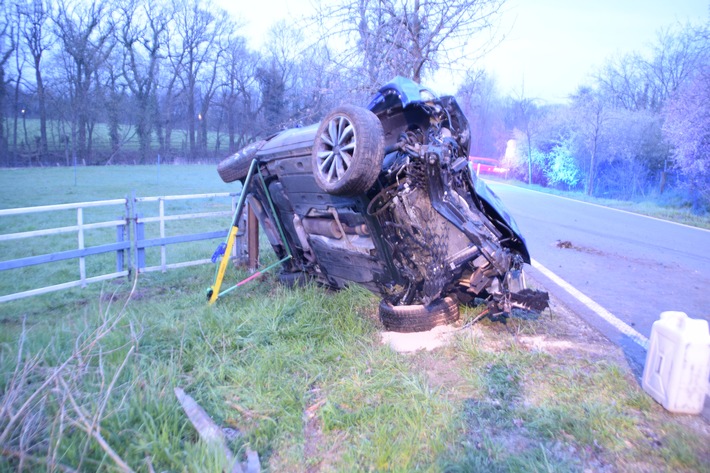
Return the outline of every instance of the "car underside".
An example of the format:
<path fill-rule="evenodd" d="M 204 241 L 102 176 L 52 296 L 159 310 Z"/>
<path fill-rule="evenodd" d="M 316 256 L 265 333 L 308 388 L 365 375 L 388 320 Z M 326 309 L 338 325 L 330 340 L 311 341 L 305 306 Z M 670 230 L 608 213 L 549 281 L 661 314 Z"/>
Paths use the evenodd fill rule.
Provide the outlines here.
<path fill-rule="evenodd" d="M 356 282 L 382 297 L 379 315 L 386 328 L 399 331 L 425 330 L 458 319 L 458 304 L 486 304 L 489 315 L 506 315 L 516 308 L 538 312 L 547 307 L 547 293 L 526 289 L 523 266 L 531 260 L 522 235 L 501 202 L 476 174 L 468 159 L 470 132 L 466 118 L 453 97 L 439 97 L 408 79 L 398 78 L 382 87 L 367 108 L 345 105 L 335 109 L 316 125 L 287 130 L 253 144 L 221 162 L 217 169 L 225 182 L 245 181 L 253 159 L 262 183 L 245 186 L 247 199 L 277 255 L 284 260 L 280 279 L 288 284 L 309 280 L 337 289 Z"/>

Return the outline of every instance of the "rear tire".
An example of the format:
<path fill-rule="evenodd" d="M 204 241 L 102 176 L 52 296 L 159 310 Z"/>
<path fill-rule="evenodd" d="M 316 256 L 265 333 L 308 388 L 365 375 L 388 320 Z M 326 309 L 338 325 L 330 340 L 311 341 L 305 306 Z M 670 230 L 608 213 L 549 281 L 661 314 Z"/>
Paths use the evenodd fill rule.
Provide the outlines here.
<path fill-rule="evenodd" d="M 450 324 L 456 322 L 459 318 L 459 307 L 457 301 L 451 297 L 447 297 L 438 299 L 427 306 L 421 305 L 412 305 L 394 306 L 385 300 L 381 301 L 379 308 L 380 319 L 387 330 L 398 332 L 412 332 L 427 331 L 432 329 L 436 326 Z"/>
<path fill-rule="evenodd" d="M 230 183 L 239 180 L 245 179 L 248 173 L 251 164 L 256 154 L 263 146 L 267 140 L 260 140 L 249 145 L 242 149 L 232 156 L 226 158 L 219 163 L 217 170 L 222 180 L 226 183 Z"/>

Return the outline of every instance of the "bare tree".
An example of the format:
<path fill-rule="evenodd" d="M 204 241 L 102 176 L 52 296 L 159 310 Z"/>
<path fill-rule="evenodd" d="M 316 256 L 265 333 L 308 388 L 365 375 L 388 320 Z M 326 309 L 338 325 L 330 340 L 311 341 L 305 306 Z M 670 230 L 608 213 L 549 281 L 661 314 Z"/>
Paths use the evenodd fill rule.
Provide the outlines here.
<path fill-rule="evenodd" d="M 534 139 L 540 124 L 540 120 L 543 115 L 543 111 L 539 104 L 539 100 L 535 98 L 526 97 L 523 84 L 520 91 L 516 96 L 511 98 L 509 106 L 509 112 L 511 115 L 509 119 L 510 124 L 519 131 L 522 136 L 524 136 L 527 158 L 528 170 L 527 174 L 528 184 L 533 184 L 533 147 Z"/>
<path fill-rule="evenodd" d="M 26 67 L 26 52 L 20 45 L 21 41 L 22 19 L 19 13 L 19 9 L 15 8 L 11 18 L 15 26 L 12 41 L 16 48 L 14 56 L 15 72 L 14 70 L 13 85 L 14 92 L 13 109 L 14 114 L 13 121 L 13 151 L 16 158 L 19 151 L 29 152 L 29 139 L 27 134 L 26 121 L 26 114 L 27 110 L 26 106 L 20 104 L 20 97 L 22 89 L 25 85 L 24 74 Z M 24 137 L 22 140 L 18 139 L 18 129 L 21 118 L 24 131 Z M 27 153 L 30 157 L 27 163 L 31 164 L 31 154 Z"/>
<path fill-rule="evenodd" d="M 22 32 L 21 36 L 30 54 L 35 75 L 35 83 L 40 124 L 39 151 L 42 156 L 46 155 L 48 151 L 47 130 L 47 117 L 46 94 L 43 73 L 42 61 L 45 54 L 53 45 L 55 39 L 51 34 L 49 24 L 52 13 L 51 4 L 46 0 L 25 0 L 18 3 L 18 11 L 22 20 Z"/>
<path fill-rule="evenodd" d="M 493 30 L 505 0 L 348 0 L 341 5 L 321 8 L 318 14 L 325 23 L 330 32 L 344 44 L 353 44 L 341 57 L 344 66 L 358 57 L 358 70 L 365 86 L 372 89 L 393 75 L 406 76 L 418 82 L 426 75 L 443 66 L 449 67 L 464 57 L 472 58 L 487 51 L 492 43 L 490 37 L 484 38 L 483 33 Z M 351 40 L 342 41 L 344 37 Z"/>
<path fill-rule="evenodd" d="M 58 5 L 58 11 L 55 19 L 56 33 L 62 44 L 66 59 L 65 68 L 66 79 L 70 89 L 72 104 L 72 119 L 75 148 L 78 160 L 89 159 L 91 151 L 91 136 L 96 118 L 97 109 L 92 105 L 92 92 L 97 85 L 97 73 L 109 56 L 114 45 L 113 38 L 114 25 L 110 18 L 111 4 L 97 0 L 87 3 L 80 0 L 61 0 Z"/>
<path fill-rule="evenodd" d="M 9 149 L 7 139 L 5 135 L 4 118 L 3 114 L 5 109 L 5 105 L 7 94 L 7 88 L 9 81 L 7 77 L 7 68 L 9 60 L 16 51 L 15 30 L 12 17 L 12 10 L 9 6 L 9 0 L 0 0 L 0 153 L 9 157 Z"/>
<path fill-rule="evenodd" d="M 503 120 L 503 109 L 500 97 L 496 89 L 495 80 L 482 70 L 473 70 L 468 73 L 464 82 L 456 94 L 459 103 L 468 119 L 471 130 L 471 141 L 470 152 L 472 156 L 497 157 L 503 155 L 508 137 Z"/>
<path fill-rule="evenodd" d="M 217 10 L 215 13 L 215 22 L 213 33 L 215 35 L 210 52 L 211 56 L 207 58 L 198 79 L 199 108 L 198 117 L 199 128 L 198 133 L 199 141 L 198 139 L 199 150 L 204 153 L 207 149 L 208 125 L 211 122 L 218 122 L 218 119 L 212 120 L 210 112 L 213 104 L 215 95 L 219 88 L 220 84 L 218 80 L 220 67 L 222 58 L 230 44 L 229 39 L 232 35 L 233 31 L 233 25 L 228 20 L 227 13 L 223 10 Z"/>
<path fill-rule="evenodd" d="M 153 127 L 157 112 L 156 90 L 158 86 L 157 75 L 159 65 L 165 45 L 168 20 L 168 16 L 160 3 L 154 0 L 146 2 L 139 0 L 127 0 L 119 6 L 121 20 L 118 26 L 118 37 L 123 51 L 122 74 L 131 93 L 136 106 L 134 114 L 136 131 L 139 141 L 140 162 L 144 163 L 150 151 Z"/>
<path fill-rule="evenodd" d="M 345 103 L 360 103 L 365 98 L 352 93 L 350 80 L 342 70 L 333 64 L 331 60 L 332 53 L 326 44 L 320 44 L 311 47 L 303 52 L 296 66 L 297 71 L 294 75 L 290 100 L 294 118 L 299 123 L 311 123 L 319 120 L 336 106 Z"/>
<path fill-rule="evenodd" d="M 228 148 L 230 152 L 234 152 L 258 133 L 255 125 L 258 105 L 256 74 L 259 59 L 256 53 L 248 51 L 244 38 L 233 36 L 230 40 L 221 59 L 222 83 L 220 104 L 226 119 L 226 125 L 228 137 Z"/>
<path fill-rule="evenodd" d="M 186 104 L 185 118 L 186 122 L 190 156 L 194 159 L 197 154 L 196 128 L 200 113 L 197 109 L 199 97 L 198 84 L 201 80 L 211 91 L 214 86 L 212 79 L 214 70 L 206 71 L 212 65 L 216 64 L 218 41 L 223 32 L 226 17 L 223 11 L 204 3 L 200 0 L 179 0 L 175 5 L 171 30 L 174 39 L 169 44 L 169 57 L 173 75 L 179 82 L 182 87 L 181 93 Z"/>
<path fill-rule="evenodd" d="M 676 32 L 670 28 L 659 32 L 657 42 L 653 49 L 653 58 L 646 63 L 645 72 L 648 83 L 654 84 L 657 105 L 655 110 L 660 110 L 663 104 L 684 84 L 694 75 L 703 60 L 710 52 L 710 42 L 702 39 L 702 31 L 689 25 L 683 25 Z"/>
<path fill-rule="evenodd" d="M 575 124 L 579 134 L 584 141 L 586 149 L 589 155 L 589 164 L 587 177 L 586 190 L 587 195 L 593 195 L 600 148 L 601 141 L 607 131 L 610 120 L 610 110 L 600 95 L 599 92 L 588 87 L 580 87 L 576 93 L 571 97 L 573 104 L 573 112 L 576 119 Z"/>
<path fill-rule="evenodd" d="M 595 75 L 595 79 L 600 90 L 612 106 L 634 111 L 645 110 L 653 108 L 652 103 L 655 99 L 651 96 L 653 93 L 651 84 L 646 83 L 644 69 L 644 59 L 637 53 L 611 58 L 606 63 Z"/>
<path fill-rule="evenodd" d="M 595 74 L 595 78 L 603 95 L 615 106 L 634 111 L 647 110 L 659 113 L 666 102 L 683 83 L 687 82 L 704 58 L 710 51 L 710 43 L 704 35 L 706 30 L 686 24 L 658 31 L 656 42 L 652 44 L 648 55 L 637 52 L 611 59 Z"/>
<path fill-rule="evenodd" d="M 710 105 L 708 98 L 710 91 L 710 61 L 708 61 L 697 74 L 695 78 L 679 91 L 671 101 L 665 111 L 664 132 L 674 147 L 673 156 L 676 165 L 684 175 L 688 183 L 692 194 L 695 198 L 694 206 L 698 211 L 700 206 L 698 201 L 702 200 L 706 206 L 710 204 Z"/>

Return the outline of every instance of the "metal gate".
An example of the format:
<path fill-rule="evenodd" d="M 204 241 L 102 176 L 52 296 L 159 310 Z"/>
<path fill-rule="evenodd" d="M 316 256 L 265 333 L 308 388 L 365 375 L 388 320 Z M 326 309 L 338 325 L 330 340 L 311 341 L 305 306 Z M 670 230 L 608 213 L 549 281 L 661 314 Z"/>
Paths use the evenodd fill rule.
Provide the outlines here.
<path fill-rule="evenodd" d="M 211 262 L 210 258 L 195 258 L 178 261 L 170 261 L 167 248 L 177 244 L 225 238 L 239 194 L 229 193 L 204 194 L 148 197 L 129 197 L 118 199 L 0 210 L 0 228 L 7 229 L 13 226 L 12 218 L 24 218 L 29 226 L 43 220 L 42 216 L 32 221 L 34 214 L 49 215 L 62 211 L 76 211 L 75 224 L 42 229 L 0 234 L 0 244 L 7 245 L 17 242 L 16 248 L 2 253 L 19 256 L 0 261 L 0 274 L 5 281 L 13 281 L 13 270 L 69 260 L 77 260 L 76 272 L 78 279 L 18 291 L 0 295 L 0 303 L 75 287 L 84 287 L 88 284 L 127 276 L 132 272 L 166 271 L 170 269 L 203 264 Z M 22 240 L 45 239 L 46 245 L 40 240 L 38 247 L 50 248 L 60 243 L 66 246 L 76 236 L 76 248 L 39 254 L 23 254 Z M 113 264 L 103 264 L 93 270 L 91 275 L 87 273 L 87 258 L 114 253 Z M 92 245 L 87 245 L 87 234 L 91 231 L 115 227 L 114 238 L 99 237 L 102 241 Z M 85 212 L 89 209 L 101 209 L 103 213 L 115 211 L 119 217 L 96 221 L 87 221 Z M 244 232 L 239 232 L 232 257 L 246 259 L 247 249 Z M 168 234 L 166 227 L 167 222 L 191 222 L 187 225 L 188 231 Z M 202 219 L 211 219 L 215 222 L 213 228 L 197 228 L 201 231 L 189 231 L 201 225 L 193 223 Z M 171 212 L 166 209 L 167 202 L 182 202 L 183 212 L 175 211 Z M 157 264 L 150 264 L 147 252 L 154 247 L 159 255 Z M 211 211 L 204 211 L 207 204 L 220 209 Z M 193 205 L 195 201 L 200 201 L 202 205 Z M 157 204 L 157 210 L 149 208 Z M 240 228 L 246 228 L 246 224 L 240 224 Z"/>

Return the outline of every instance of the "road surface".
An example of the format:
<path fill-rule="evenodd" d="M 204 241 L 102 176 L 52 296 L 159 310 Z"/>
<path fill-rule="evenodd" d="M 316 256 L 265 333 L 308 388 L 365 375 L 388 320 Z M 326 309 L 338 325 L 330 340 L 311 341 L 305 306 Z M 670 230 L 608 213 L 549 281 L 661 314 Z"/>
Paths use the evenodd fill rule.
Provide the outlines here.
<path fill-rule="evenodd" d="M 531 255 L 537 265 L 547 269 L 645 337 L 649 337 L 652 324 L 664 310 L 685 311 L 690 317 L 710 320 L 710 231 L 690 227 L 613 209 L 494 182 L 487 182 L 511 212 L 526 239 Z M 594 320 L 600 318 L 584 304 L 533 268 L 531 272 L 536 279 L 542 279 L 546 289 L 580 312 L 608 336 L 623 345 L 629 337 L 616 332 L 608 323 Z M 643 351 L 631 356 L 642 363 Z"/>

